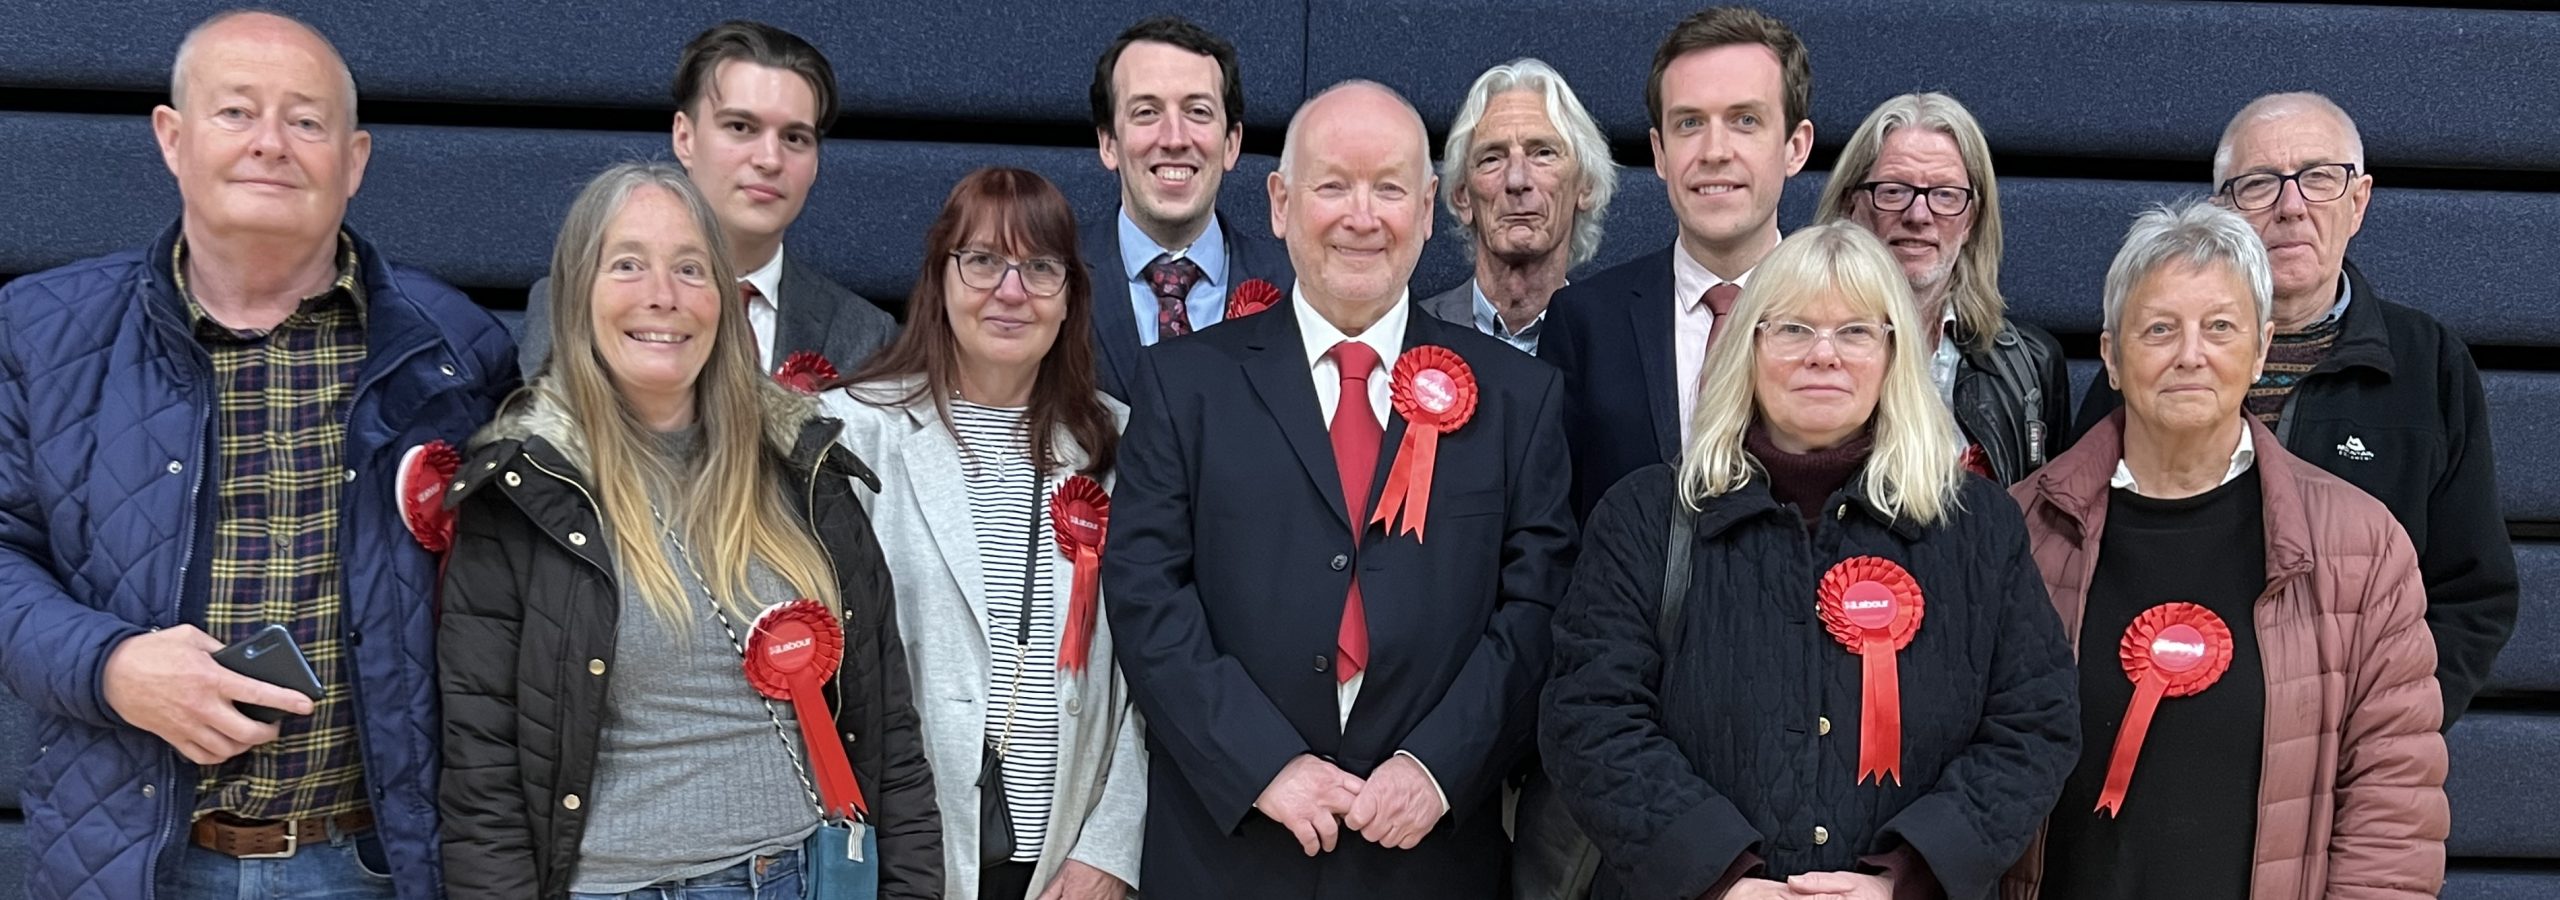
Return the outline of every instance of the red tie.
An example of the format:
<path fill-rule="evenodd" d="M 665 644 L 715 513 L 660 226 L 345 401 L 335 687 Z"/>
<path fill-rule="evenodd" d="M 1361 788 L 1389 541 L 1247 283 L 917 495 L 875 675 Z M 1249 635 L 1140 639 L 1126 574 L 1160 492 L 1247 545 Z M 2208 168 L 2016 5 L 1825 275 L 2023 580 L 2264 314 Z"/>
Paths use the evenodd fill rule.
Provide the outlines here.
<path fill-rule="evenodd" d="M 1709 348 L 1725 334 L 1727 317 L 1741 292 L 1741 286 L 1729 282 L 1713 285 L 1705 291 L 1703 298 L 1712 315 L 1711 329 L 1708 341 Z"/>
<path fill-rule="evenodd" d="M 763 295 L 752 282 L 739 281 L 739 293 L 742 311 L 746 312 L 747 330 L 751 341 L 760 352 L 762 340 L 760 333 L 755 328 L 752 312 L 755 300 Z M 761 366 L 761 358 L 755 361 Z"/>
<path fill-rule="evenodd" d="M 1330 352 L 1340 372 L 1340 395 L 1329 430 L 1355 547 L 1365 529 L 1369 492 L 1384 433 L 1371 403 L 1367 383 L 1380 362 L 1377 352 L 1362 342 L 1347 340 L 1335 345 Z M 1346 684 L 1368 666 L 1369 644 L 1364 607 L 1355 566 L 1337 636 L 1337 682 Z"/>

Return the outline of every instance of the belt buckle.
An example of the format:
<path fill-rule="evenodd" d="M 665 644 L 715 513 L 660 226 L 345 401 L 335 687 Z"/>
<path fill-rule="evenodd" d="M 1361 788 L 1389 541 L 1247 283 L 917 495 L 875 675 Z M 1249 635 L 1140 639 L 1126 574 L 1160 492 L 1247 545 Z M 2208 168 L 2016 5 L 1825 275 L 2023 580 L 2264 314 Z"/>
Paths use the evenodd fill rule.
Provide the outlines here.
<path fill-rule="evenodd" d="M 294 857 L 298 851 L 298 831 L 299 821 L 287 820 L 281 823 L 284 828 L 284 845 L 282 850 L 273 853 L 241 854 L 235 858 L 243 860 L 284 859 Z"/>

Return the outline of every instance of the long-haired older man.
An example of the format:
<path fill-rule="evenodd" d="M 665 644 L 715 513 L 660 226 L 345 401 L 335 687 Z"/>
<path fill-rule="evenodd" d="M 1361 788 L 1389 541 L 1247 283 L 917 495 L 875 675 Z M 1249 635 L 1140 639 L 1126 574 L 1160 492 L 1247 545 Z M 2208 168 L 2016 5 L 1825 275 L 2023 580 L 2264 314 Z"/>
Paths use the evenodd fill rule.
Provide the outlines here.
<path fill-rule="evenodd" d="M 1454 121 L 1440 163 L 1441 193 L 1474 257 L 1471 279 L 1423 302 L 1424 311 L 1447 322 L 1471 326 L 1535 355 L 1549 299 L 1565 284 L 1569 270 L 1589 261 L 1598 251 L 1606 209 L 1616 190 L 1617 174 L 1604 135 L 1561 74 L 1540 59 L 1524 58 L 1490 68 L 1474 82 Z"/>

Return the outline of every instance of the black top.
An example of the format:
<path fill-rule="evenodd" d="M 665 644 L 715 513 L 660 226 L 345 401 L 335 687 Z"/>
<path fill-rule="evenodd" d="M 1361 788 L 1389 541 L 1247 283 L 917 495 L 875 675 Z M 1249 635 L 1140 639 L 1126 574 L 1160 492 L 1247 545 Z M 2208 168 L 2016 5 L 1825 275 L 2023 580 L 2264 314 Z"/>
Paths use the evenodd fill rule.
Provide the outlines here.
<path fill-rule="evenodd" d="M 2147 498 L 2121 488 L 2112 492 L 2080 636 L 2083 751 L 2051 820 L 2044 896 L 2084 900 L 2245 900 L 2249 897 L 2263 743 L 2265 680 L 2251 609 L 2265 585 L 2263 498 L 2258 470 L 2254 467 L 2220 488 L 2173 501 Z M 2094 812 L 2134 689 L 2116 652 L 2125 630 L 2144 610 L 2177 600 L 2212 609 L 2233 631 L 2233 664 L 2214 684 L 2194 696 L 2161 700 L 2118 815 L 2111 818 Z"/>
<path fill-rule="evenodd" d="M 1778 501 L 1797 507 L 1809 530 L 1821 517 L 1828 499 L 1862 472 L 1873 448 L 1872 430 L 1864 430 L 1835 446 L 1798 454 L 1783 450 L 1774 443 L 1765 424 L 1755 421 L 1746 431 L 1744 448 L 1761 466 L 1768 479 L 1769 491 Z"/>

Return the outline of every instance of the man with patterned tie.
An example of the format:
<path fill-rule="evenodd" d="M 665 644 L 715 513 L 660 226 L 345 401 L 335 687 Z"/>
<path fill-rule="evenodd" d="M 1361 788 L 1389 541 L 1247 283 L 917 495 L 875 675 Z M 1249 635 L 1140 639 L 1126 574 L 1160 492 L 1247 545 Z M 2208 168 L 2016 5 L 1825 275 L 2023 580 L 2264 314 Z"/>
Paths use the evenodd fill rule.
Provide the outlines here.
<path fill-rule="evenodd" d="M 1139 22 L 1121 34 L 1097 61 L 1090 90 L 1091 114 L 1103 166 L 1119 175 L 1121 205 L 1112 222 L 1084 226 L 1084 256 L 1095 277 L 1097 303 L 1092 317 L 1100 386 L 1123 401 L 1140 365 L 1141 348 L 1261 309 L 1292 283 L 1289 259 L 1274 242 L 1253 237 L 1250 227 L 1232 228 L 1215 213 L 1222 177 L 1236 166 L 1241 153 L 1243 101 L 1235 49 L 1228 41 L 1181 17 L 1161 16 Z M 1262 285 L 1239 292 L 1240 285 L 1257 281 Z"/>
<path fill-rule="evenodd" d="M 1140 882 L 1151 896 L 1252 898 L 1495 897 L 1506 865 L 1499 785 L 1528 744 L 1530 709 L 1546 674 L 1550 606 L 1565 584 L 1574 531 L 1560 470 L 1567 464 L 1557 373 L 1496 339 L 1417 312 L 1406 284 L 1431 229 L 1434 188 L 1423 121 L 1399 95 L 1370 82 L 1349 82 L 1323 92 L 1297 112 L 1269 187 L 1273 221 L 1301 278 L 1291 296 L 1266 313 L 1148 349 L 1122 451 L 1102 577 L 1117 654 L 1150 731 L 1150 802 Z"/>
<path fill-rule="evenodd" d="M 765 371 L 776 371 L 797 352 L 816 353 L 840 372 L 852 372 L 895 335 L 898 323 L 887 312 L 824 275 L 804 257 L 784 254 L 783 236 L 802 212 L 817 175 L 820 141 L 838 115 L 837 81 L 827 57 L 802 38 L 764 23 L 733 19 L 700 33 L 684 47 L 672 91 L 676 103 L 671 136 L 674 155 L 715 210 L 738 277 L 739 302 L 745 304 Z M 539 371 L 549 354 L 549 279 L 532 286 L 519 345 L 519 363 L 527 379 Z"/>
<path fill-rule="evenodd" d="M 1574 439 L 1574 508 L 1581 517 L 1619 477 L 1647 465 L 1675 460 L 1688 432 L 1699 390 L 1698 379 L 1707 343 L 1723 337 L 1719 325 L 1755 266 L 1781 240 L 1776 211 L 1785 181 L 1804 167 L 1812 145 L 1809 65 L 1805 45 L 1783 22 L 1744 7 L 1716 7 L 1691 15 L 1672 30 L 1655 54 L 1647 89 L 1654 168 L 1665 183 L 1680 230 L 1673 245 L 1602 271 L 1557 292 L 1550 304 L 1538 354 L 1565 373 L 1567 426 Z"/>

